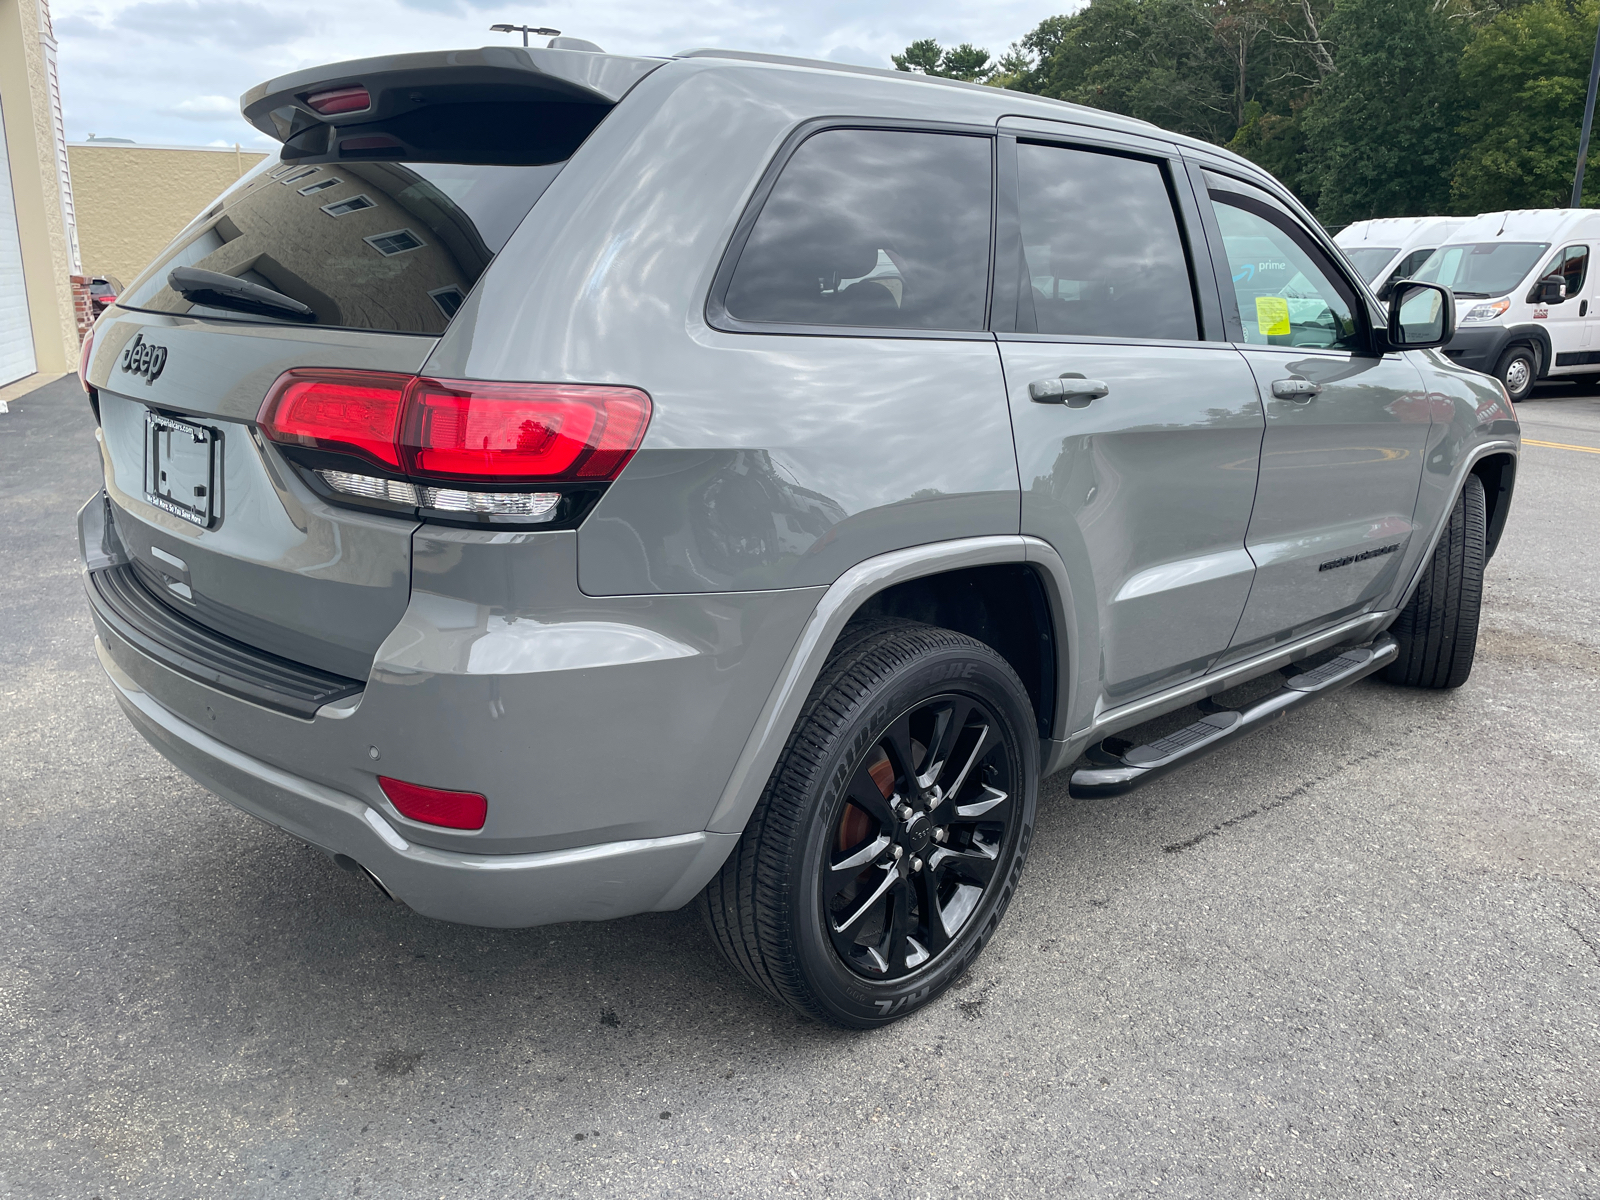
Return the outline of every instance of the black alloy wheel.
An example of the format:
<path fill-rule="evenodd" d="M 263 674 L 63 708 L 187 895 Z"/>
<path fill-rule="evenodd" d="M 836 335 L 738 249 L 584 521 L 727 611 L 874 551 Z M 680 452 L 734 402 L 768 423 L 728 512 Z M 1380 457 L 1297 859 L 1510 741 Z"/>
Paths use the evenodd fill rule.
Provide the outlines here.
<path fill-rule="evenodd" d="M 876 618 L 846 629 L 813 689 L 738 845 L 701 898 L 710 933 L 729 961 L 774 998 L 815 1019 L 858 1029 L 885 1025 L 929 1003 L 964 972 L 994 932 L 1016 887 L 1031 836 L 1036 802 L 1039 742 L 1032 705 L 1023 684 L 995 649 L 954 631 L 904 620 Z"/>
<path fill-rule="evenodd" d="M 860 760 L 839 800 L 833 849 L 820 865 L 819 894 L 833 947 L 847 967 L 870 979 L 899 979 L 933 963 L 956 940 L 994 882 L 1014 809 L 1011 755 L 998 733 L 1000 719 L 977 698 L 949 692 L 925 700 L 898 716 Z"/>

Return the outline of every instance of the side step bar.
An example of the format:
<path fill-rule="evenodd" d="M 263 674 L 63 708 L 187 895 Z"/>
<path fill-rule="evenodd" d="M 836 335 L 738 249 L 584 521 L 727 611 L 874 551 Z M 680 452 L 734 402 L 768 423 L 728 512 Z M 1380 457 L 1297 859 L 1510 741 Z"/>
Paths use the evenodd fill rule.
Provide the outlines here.
<path fill-rule="evenodd" d="M 1078 769 L 1070 776 L 1069 793 L 1075 798 L 1104 797 L 1124 793 L 1269 724 L 1294 709 L 1351 684 L 1383 668 L 1397 658 L 1398 646 L 1386 633 L 1367 646 L 1349 650 L 1315 669 L 1290 676 L 1284 686 L 1242 711 L 1219 711 L 1156 741 L 1117 753 L 1106 749 L 1104 741 L 1089 750 L 1088 756 L 1095 765 Z"/>

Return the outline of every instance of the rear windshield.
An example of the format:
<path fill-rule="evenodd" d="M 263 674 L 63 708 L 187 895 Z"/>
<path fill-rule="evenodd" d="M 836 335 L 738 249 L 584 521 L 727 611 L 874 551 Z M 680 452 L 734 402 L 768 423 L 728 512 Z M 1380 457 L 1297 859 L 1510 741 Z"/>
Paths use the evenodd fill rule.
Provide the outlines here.
<path fill-rule="evenodd" d="M 1459 296 L 1477 298 L 1501 296 L 1515 289 L 1549 247 L 1549 243 L 1513 242 L 1490 242 L 1447 245 L 1434 254 L 1414 276 L 1417 280 L 1440 284 L 1450 288 Z"/>
<path fill-rule="evenodd" d="M 564 165 L 489 165 L 411 161 L 339 162 L 279 164 L 236 189 L 179 240 L 120 301 L 127 308 L 207 317 L 425 334 L 440 334 L 492 259 Z M 193 268 L 179 273 L 178 290 L 169 282 L 177 268 Z M 221 275 L 256 288 L 231 285 Z"/>
<path fill-rule="evenodd" d="M 1378 247 L 1365 246 L 1358 248 L 1343 247 L 1345 255 L 1367 283 L 1373 282 L 1381 270 L 1399 252 L 1399 247 Z"/>

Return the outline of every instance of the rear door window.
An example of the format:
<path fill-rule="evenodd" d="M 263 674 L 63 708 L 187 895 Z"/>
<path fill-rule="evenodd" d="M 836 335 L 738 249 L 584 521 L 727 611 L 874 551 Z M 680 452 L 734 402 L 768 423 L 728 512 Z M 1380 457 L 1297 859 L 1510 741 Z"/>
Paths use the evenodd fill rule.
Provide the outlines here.
<path fill-rule="evenodd" d="M 1154 162 L 1061 146 L 1022 142 L 1017 147 L 1019 205 L 1026 273 L 1018 310 L 1018 331 L 1045 334 L 1191 340 L 1198 338 L 1198 325 L 1187 257 L 1163 169 Z"/>
<path fill-rule="evenodd" d="M 803 142 L 784 165 L 739 254 L 722 302 L 729 316 L 743 323 L 977 332 L 985 327 L 989 267 L 992 139 L 980 136 L 905 130 L 832 129 L 819 132 Z"/>
<path fill-rule="evenodd" d="M 564 165 L 513 165 L 396 161 L 335 162 L 312 165 L 286 164 L 264 172 L 226 197 L 221 207 L 195 226 L 120 300 L 125 307 L 223 319 L 284 322 L 419 334 L 440 334 L 477 280 Z M 258 303 L 248 306 L 215 302 L 230 286 L 199 292 L 192 277 L 180 276 L 184 292 L 169 283 L 174 269 L 186 267 L 255 285 L 295 302 L 278 315 L 273 297 L 245 292 Z"/>

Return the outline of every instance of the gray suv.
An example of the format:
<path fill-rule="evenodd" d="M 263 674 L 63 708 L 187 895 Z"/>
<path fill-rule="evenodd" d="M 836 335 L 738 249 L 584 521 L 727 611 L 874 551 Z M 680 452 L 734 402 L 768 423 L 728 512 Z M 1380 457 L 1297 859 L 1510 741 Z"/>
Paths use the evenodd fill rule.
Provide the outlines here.
<path fill-rule="evenodd" d="M 973 962 L 1022 880 L 1040 778 L 1067 769 L 1075 795 L 1122 793 L 1366 674 L 1434 689 L 1460 685 L 1472 666 L 1482 571 L 1508 516 L 1519 428 L 1500 385 L 1435 353 L 1455 329 L 1448 290 L 1403 283 L 1386 313 L 1327 236 L 1276 181 L 1237 156 L 1129 119 L 1005 91 L 885 71 L 719 50 L 651 60 L 559 47 L 427 53 L 348 62 L 275 79 L 244 95 L 243 113 L 283 149 L 198 216 L 98 322 L 81 372 L 97 417 L 106 486 L 81 512 L 82 549 L 100 659 L 130 720 L 171 761 L 232 804 L 309 843 L 426 916 L 494 927 L 602 919 L 699 903 L 725 957 L 775 998 L 821 1020 L 870 1028 L 923 1006 Z"/>

